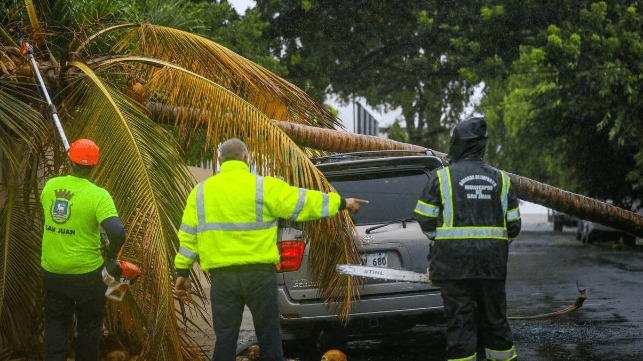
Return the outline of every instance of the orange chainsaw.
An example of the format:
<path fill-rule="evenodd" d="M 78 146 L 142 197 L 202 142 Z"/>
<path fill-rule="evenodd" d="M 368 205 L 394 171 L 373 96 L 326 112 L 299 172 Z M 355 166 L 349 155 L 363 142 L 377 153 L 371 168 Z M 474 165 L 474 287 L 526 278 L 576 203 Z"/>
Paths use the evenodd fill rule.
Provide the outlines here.
<path fill-rule="evenodd" d="M 107 267 L 103 267 L 102 273 L 103 281 L 108 287 L 105 294 L 107 298 L 120 302 L 123 298 L 130 285 L 133 284 L 141 273 L 140 269 L 134 264 L 124 261 L 118 260 L 118 263 L 122 271 L 119 277 L 114 277 L 108 272 Z"/>
<path fill-rule="evenodd" d="M 120 302 L 123 298 L 130 285 L 134 284 L 137 278 L 141 273 L 140 269 L 135 265 L 129 262 L 112 259 L 112 257 L 108 256 L 108 247 L 110 242 L 104 229 L 101 226 L 100 230 L 101 244 L 101 252 L 105 261 L 105 267 L 103 267 L 102 273 L 103 281 L 108 287 L 105 294 L 107 298 Z M 120 267 L 120 275 L 117 277 L 113 276 L 114 271 Z"/>

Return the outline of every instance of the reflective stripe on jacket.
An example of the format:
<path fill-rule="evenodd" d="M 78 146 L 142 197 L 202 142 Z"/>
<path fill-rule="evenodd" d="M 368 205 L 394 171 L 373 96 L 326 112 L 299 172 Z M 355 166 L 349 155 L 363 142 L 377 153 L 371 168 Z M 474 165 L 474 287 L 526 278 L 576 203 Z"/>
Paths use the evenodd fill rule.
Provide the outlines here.
<path fill-rule="evenodd" d="M 477 278 L 506 279 L 506 263 L 508 251 L 508 239 L 518 235 L 521 225 L 518 199 L 507 174 L 490 166 L 479 160 L 470 160 L 466 159 L 434 172 L 415 209 L 423 230 L 428 237 L 437 241 L 431 248 L 430 278 L 434 280 Z"/>
<path fill-rule="evenodd" d="M 233 265 L 252 264 L 278 264 L 279 254 L 276 242 L 278 230 L 278 218 L 303 221 L 335 216 L 340 206 L 340 196 L 336 193 L 328 193 L 289 186 L 286 182 L 276 178 L 258 176 L 249 172 L 249 168 L 246 162 L 231 160 L 223 163 L 220 172 L 197 185 L 190 194 L 187 201 L 178 235 L 180 242 L 180 249 L 174 261 L 177 269 L 189 269 L 198 258 L 201 268 L 205 270 Z"/>
<path fill-rule="evenodd" d="M 507 240 L 506 217 L 508 204 L 507 196 L 510 182 L 508 176 L 504 172 L 500 171 L 501 177 L 501 184 L 497 184 L 495 180 L 488 176 L 476 174 L 460 180 L 460 183 L 466 183 L 467 178 L 474 181 L 478 180 L 482 182 L 475 184 L 464 185 L 464 189 L 472 192 L 466 193 L 466 197 L 472 199 L 483 199 L 490 200 L 493 195 L 493 188 L 500 186 L 500 201 L 502 213 L 501 221 L 502 225 L 495 226 L 486 224 L 472 225 L 460 225 L 454 224 L 455 212 L 453 201 L 453 189 L 451 179 L 450 169 L 447 167 L 439 170 L 438 175 L 441 197 L 443 201 L 442 214 L 443 221 L 441 226 L 437 227 L 435 240 L 454 239 L 491 238 Z"/>

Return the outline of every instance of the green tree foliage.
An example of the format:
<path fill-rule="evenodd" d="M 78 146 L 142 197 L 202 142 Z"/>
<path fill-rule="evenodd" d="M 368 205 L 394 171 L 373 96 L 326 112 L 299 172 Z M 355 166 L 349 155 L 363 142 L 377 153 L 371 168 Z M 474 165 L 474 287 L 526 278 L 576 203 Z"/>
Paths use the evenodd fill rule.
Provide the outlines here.
<path fill-rule="evenodd" d="M 600 198 L 624 199 L 641 196 L 643 164 L 641 113 L 641 1 L 626 2 L 492 1 L 354 1 L 348 2 L 281 0 L 257 0 L 257 8 L 270 26 L 264 33 L 276 54 L 288 69 L 288 78 L 320 100 L 332 92 L 345 100 L 361 95 L 371 104 L 402 108 L 402 124 L 408 135 L 408 142 L 440 150 L 448 149 L 449 131 L 455 122 L 473 112 L 470 105 L 474 89 L 483 89 L 482 105 L 474 109 L 487 115 L 493 135 L 488 155 L 495 165 L 545 182 Z"/>
<path fill-rule="evenodd" d="M 643 55 L 643 44 L 640 30 L 643 26 L 642 9 L 627 4 L 596 2 L 576 10 L 576 14 L 556 25 L 552 24 L 540 32 L 536 46 L 523 48 L 520 59 L 513 63 L 510 77 L 496 88 L 491 87 L 483 107 L 497 134 L 496 142 L 503 145 L 501 152 L 495 155 L 499 161 L 506 162 L 516 172 L 602 199 L 611 199 L 625 206 L 632 198 L 641 198 L 643 193 L 643 128 L 641 123 L 643 79 L 640 59 Z"/>
<path fill-rule="evenodd" d="M 239 54 L 260 64 L 275 73 L 282 76 L 287 75 L 287 69 L 270 50 L 270 42 L 262 36 L 269 24 L 262 19 L 257 9 L 248 9 L 242 18 L 232 9 L 228 3 L 222 2 L 221 4 L 209 3 L 201 3 L 203 10 L 201 14 L 206 23 L 206 30 L 203 35 L 226 46 Z"/>
<path fill-rule="evenodd" d="M 401 142 L 408 142 L 408 137 L 406 133 L 402 127 L 401 126 L 399 120 L 396 119 L 388 132 L 388 138 L 394 140 Z"/>
<path fill-rule="evenodd" d="M 465 34 L 474 30 L 479 20 L 480 5 L 476 2 L 438 4 L 437 2 L 418 1 L 354 1 L 346 2 L 285 0 L 281 1 L 258 0 L 257 7 L 271 26 L 265 34 L 273 43 L 288 71 L 289 78 L 318 99 L 324 99 L 328 93 L 337 94 L 346 101 L 354 95 L 362 96 L 371 104 L 386 104 L 394 108 L 401 107 L 409 141 L 414 144 L 436 147 L 444 146 L 451 124 L 457 121 L 478 80 L 473 72 L 460 72 L 461 65 L 475 62 L 482 48 L 480 42 L 468 40 Z"/>

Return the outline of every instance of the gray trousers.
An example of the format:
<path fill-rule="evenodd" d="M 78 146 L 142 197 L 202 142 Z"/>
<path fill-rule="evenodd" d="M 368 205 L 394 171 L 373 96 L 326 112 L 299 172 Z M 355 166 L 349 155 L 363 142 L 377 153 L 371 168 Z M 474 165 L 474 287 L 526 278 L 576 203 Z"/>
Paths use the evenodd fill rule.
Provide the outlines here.
<path fill-rule="evenodd" d="M 262 361 L 283 361 L 283 352 L 281 342 L 277 301 L 277 285 L 274 265 L 253 265 L 233 266 L 210 270 L 211 284 L 211 301 L 213 325 L 216 339 L 213 355 L 213 361 L 234 361 L 236 357 L 236 348 L 245 304 L 250 309 L 259 346 Z"/>

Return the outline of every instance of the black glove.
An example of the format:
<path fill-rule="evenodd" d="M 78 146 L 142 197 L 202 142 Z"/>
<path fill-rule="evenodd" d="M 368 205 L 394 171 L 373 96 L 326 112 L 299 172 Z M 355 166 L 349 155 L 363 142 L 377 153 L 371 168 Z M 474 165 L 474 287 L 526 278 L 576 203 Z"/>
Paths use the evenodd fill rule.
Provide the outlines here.
<path fill-rule="evenodd" d="M 117 259 L 112 258 L 112 259 L 107 260 L 105 263 L 105 267 L 107 271 L 112 277 L 116 278 L 120 278 L 120 277 L 122 273 L 122 269 Z"/>

